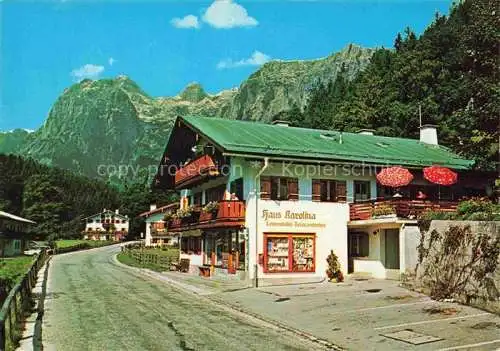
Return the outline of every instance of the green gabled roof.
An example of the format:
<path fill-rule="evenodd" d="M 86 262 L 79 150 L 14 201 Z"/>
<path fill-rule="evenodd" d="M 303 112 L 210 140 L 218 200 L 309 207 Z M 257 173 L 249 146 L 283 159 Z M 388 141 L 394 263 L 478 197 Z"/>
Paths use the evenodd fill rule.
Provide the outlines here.
<path fill-rule="evenodd" d="M 333 131 L 282 126 L 254 122 L 192 116 L 179 117 L 185 124 L 212 141 L 227 153 L 314 160 L 343 161 L 401 165 L 420 167 L 437 164 L 456 169 L 468 169 L 473 165 L 474 161 L 462 158 L 445 147 L 429 145 L 414 139 L 409 139 Z"/>

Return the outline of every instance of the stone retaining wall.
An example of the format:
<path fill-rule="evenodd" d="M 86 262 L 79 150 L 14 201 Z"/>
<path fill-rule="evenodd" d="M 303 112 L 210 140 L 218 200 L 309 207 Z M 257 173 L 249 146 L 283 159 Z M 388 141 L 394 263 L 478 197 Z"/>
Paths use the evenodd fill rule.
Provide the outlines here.
<path fill-rule="evenodd" d="M 433 220 L 428 229 L 422 228 L 422 239 L 418 250 L 419 260 L 412 285 L 415 289 L 423 291 L 438 299 L 450 298 L 463 303 L 473 305 L 496 313 L 500 313 L 500 246 L 500 222 L 460 221 L 449 221 Z"/>

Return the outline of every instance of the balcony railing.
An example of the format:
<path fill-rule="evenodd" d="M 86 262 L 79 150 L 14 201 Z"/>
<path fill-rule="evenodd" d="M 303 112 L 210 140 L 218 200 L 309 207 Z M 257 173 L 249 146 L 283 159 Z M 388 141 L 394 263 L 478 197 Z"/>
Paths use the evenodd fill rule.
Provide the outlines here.
<path fill-rule="evenodd" d="M 151 234 L 154 238 L 154 236 L 163 236 L 168 235 L 168 233 L 167 229 L 153 229 L 151 230 Z"/>
<path fill-rule="evenodd" d="M 200 208 L 193 210 L 190 217 L 172 219 L 168 224 L 168 229 L 172 231 L 207 228 L 214 227 L 223 227 L 243 225 L 245 218 L 245 205 L 243 201 L 220 201 L 218 209 L 213 212 L 208 212 L 204 211 Z"/>
<path fill-rule="evenodd" d="M 175 172 L 175 186 L 185 185 L 191 183 L 208 176 L 213 176 L 219 174 L 217 165 L 214 161 L 211 156 L 207 155 L 203 155 L 185 165 Z"/>
<path fill-rule="evenodd" d="M 424 200 L 390 199 L 392 200 L 370 201 L 350 204 L 350 220 L 364 220 L 394 216 L 400 218 L 416 219 L 424 212 L 429 210 L 445 212 L 455 212 L 457 207 L 458 202 L 435 200 L 437 201 Z"/>

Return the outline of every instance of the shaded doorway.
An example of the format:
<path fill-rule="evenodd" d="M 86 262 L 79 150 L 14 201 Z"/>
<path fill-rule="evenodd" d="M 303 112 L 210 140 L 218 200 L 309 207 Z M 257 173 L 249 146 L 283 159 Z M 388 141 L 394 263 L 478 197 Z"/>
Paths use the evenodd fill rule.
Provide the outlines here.
<path fill-rule="evenodd" d="M 369 237 L 368 233 L 364 232 L 348 232 L 348 273 L 350 274 L 354 272 L 354 259 L 361 257 L 369 257 Z"/>
<path fill-rule="evenodd" d="M 385 229 L 385 260 L 384 265 L 386 269 L 400 269 L 399 251 L 400 247 L 399 246 L 399 229 Z"/>

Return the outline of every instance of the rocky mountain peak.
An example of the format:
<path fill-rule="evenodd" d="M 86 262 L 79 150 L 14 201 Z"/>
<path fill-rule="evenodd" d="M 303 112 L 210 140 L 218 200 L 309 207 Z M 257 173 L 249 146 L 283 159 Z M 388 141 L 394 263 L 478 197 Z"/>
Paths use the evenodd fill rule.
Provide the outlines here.
<path fill-rule="evenodd" d="M 351 44 L 341 51 L 328 57 L 312 60 L 272 61 L 259 68 L 237 88 L 223 91 L 213 95 L 207 93 L 198 82 L 189 83 L 177 96 L 152 97 L 145 93 L 133 80 L 126 76 L 94 80 L 87 79 L 68 87 L 53 105 L 43 126 L 34 133 L 16 133 L 0 134 L 0 152 L 14 152 L 36 158 L 44 163 L 70 169 L 76 173 L 97 177 L 97 165 L 109 165 L 128 164 L 148 167 L 156 163 L 161 155 L 175 119 L 181 115 L 198 115 L 237 119 L 247 119 L 269 122 L 278 114 L 296 107 L 302 108 L 306 104 L 310 88 L 319 80 L 323 82 L 334 81 L 343 66 L 348 79 L 352 78 L 369 63 L 373 50 Z"/>
<path fill-rule="evenodd" d="M 204 91 L 204 90 L 201 84 L 200 84 L 196 82 L 192 82 L 187 85 L 181 93 L 180 96 L 181 99 L 187 101 L 194 102 L 198 102 L 202 100 L 209 95 Z"/>

